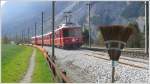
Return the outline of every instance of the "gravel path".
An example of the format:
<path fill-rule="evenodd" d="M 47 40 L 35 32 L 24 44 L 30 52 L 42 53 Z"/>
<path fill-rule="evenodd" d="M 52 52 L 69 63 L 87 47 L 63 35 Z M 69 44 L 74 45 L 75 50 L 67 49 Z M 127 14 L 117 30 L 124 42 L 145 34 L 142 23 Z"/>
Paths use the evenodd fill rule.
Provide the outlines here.
<path fill-rule="evenodd" d="M 21 81 L 19 82 L 24 83 L 30 83 L 32 79 L 32 75 L 34 70 L 35 62 L 36 49 L 34 48 L 32 55 L 30 58 L 30 61 L 28 69 L 25 75 Z"/>
<path fill-rule="evenodd" d="M 59 68 L 64 70 L 67 72 L 67 76 L 71 79 L 72 82 L 81 83 L 85 83 L 89 82 L 94 83 L 98 82 L 103 83 L 111 83 L 111 69 L 112 71 L 111 65 L 111 61 L 106 60 L 93 57 L 94 56 L 88 56 L 85 54 L 94 54 L 89 50 L 81 50 L 83 49 L 75 50 L 67 50 L 55 48 L 56 62 Z M 132 67 L 127 65 L 122 64 L 118 64 L 118 65 L 116 68 L 115 78 L 117 83 L 148 83 L 149 74 L 147 69 L 145 69 Z M 51 47 L 45 47 L 47 46 L 43 47 L 51 54 Z M 146 66 L 148 69 L 148 64 L 147 62 Z"/>

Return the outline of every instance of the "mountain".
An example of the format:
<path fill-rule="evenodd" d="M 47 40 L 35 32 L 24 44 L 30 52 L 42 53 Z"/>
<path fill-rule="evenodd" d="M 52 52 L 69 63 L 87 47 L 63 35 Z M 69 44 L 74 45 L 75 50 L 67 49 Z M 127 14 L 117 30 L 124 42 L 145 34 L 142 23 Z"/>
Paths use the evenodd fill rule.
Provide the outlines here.
<path fill-rule="evenodd" d="M 18 2 L 8 2 L 2 10 L 2 35 L 7 35 L 12 36 L 12 37 L 16 35 L 15 33 L 19 34 L 20 35 L 22 31 L 27 32 L 27 28 L 30 28 L 30 30 L 32 33 L 33 36 L 34 34 L 34 23 L 37 22 L 37 33 L 38 35 L 41 34 L 41 12 L 44 11 L 44 33 L 51 31 L 51 3 L 50 1 L 44 2 L 46 1 L 40 2 L 36 1 L 34 2 L 28 2 L 22 3 L 21 1 L 19 5 L 18 6 Z M 144 2 L 138 2 L 132 1 L 128 2 L 124 1 L 92 1 L 93 4 L 91 8 L 91 20 L 92 38 L 95 39 L 98 37 L 96 28 L 101 25 L 121 24 L 125 25 L 128 24 L 129 21 L 135 21 L 139 22 L 140 25 L 141 25 L 145 24 L 142 22 L 145 20 L 138 17 L 144 17 Z M 57 26 L 65 22 L 64 16 L 64 12 L 68 11 L 72 11 L 72 16 L 71 21 L 82 26 L 84 25 L 88 25 L 88 6 L 85 4 L 89 3 L 85 1 L 57 1 L 56 4 L 56 25 L 54 26 Z M 143 26 L 140 26 L 140 29 L 143 30 Z"/>

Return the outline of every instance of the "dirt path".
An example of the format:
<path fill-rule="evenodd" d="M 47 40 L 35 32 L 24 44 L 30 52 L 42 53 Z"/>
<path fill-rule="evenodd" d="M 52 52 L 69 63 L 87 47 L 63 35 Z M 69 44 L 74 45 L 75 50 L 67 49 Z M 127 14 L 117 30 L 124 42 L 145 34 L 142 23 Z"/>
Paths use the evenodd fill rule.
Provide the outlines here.
<path fill-rule="evenodd" d="M 36 49 L 33 49 L 33 52 L 31 58 L 30 56 L 30 61 L 28 69 L 25 75 L 21 81 L 19 82 L 24 83 L 30 83 L 32 79 L 32 75 L 34 70 L 35 62 Z"/>

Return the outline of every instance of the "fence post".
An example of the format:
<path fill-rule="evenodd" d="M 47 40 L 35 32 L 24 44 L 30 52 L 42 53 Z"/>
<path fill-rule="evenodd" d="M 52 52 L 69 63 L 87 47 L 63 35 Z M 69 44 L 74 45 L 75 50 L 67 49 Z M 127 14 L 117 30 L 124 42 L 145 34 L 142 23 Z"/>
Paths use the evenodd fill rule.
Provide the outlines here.
<path fill-rule="evenodd" d="M 64 70 L 62 72 L 66 77 L 66 71 Z M 65 80 L 62 79 L 62 82 L 65 83 L 66 83 Z"/>

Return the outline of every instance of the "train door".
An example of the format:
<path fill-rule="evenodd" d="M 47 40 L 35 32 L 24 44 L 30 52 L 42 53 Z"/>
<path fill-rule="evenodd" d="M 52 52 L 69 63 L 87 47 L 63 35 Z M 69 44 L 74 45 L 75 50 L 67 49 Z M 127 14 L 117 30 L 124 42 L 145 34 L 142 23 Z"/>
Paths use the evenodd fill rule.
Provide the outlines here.
<path fill-rule="evenodd" d="M 51 34 L 47 35 L 49 36 L 49 44 L 51 47 Z"/>
<path fill-rule="evenodd" d="M 61 28 L 58 32 L 59 43 L 59 47 L 61 47 L 61 38 L 60 33 L 61 35 L 60 31 L 61 33 Z"/>
<path fill-rule="evenodd" d="M 62 35 L 62 28 L 59 33 L 60 39 L 60 46 L 62 49 L 63 44 L 62 40 L 63 42 Z"/>
<path fill-rule="evenodd" d="M 52 44 L 52 33 L 50 33 L 49 37 L 50 35 L 50 47 Z"/>
<path fill-rule="evenodd" d="M 54 33 L 54 39 L 55 37 L 54 41 L 54 45 L 57 46 L 57 35 L 55 31 Z"/>
<path fill-rule="evenodd" d="M 36 42 L 36 38 L 34 38 L 34 42 L 35 46 L 37 43 Z"/>
<path fill-rule="evenodd" d="M 46 36 L 43 35 L 43 45 L 47 44 L 46 43 Z"/>
<path fill-rule="evenodd" d="M 48 35 L 46 35 L 45 38 L 46 43 L 44 44 L 48 45 L 48 38 L 49 40 Z"/>
<path fill-rule="evenodd" d="M 57 36 L 57 47 L 61 46 L 60 45 L 60 41 L 59 38 L 60 40 L 59 35 L 59 31 L 61 30 L 59 30 L 56 32 Z"/>

